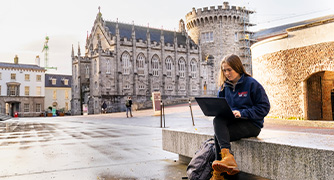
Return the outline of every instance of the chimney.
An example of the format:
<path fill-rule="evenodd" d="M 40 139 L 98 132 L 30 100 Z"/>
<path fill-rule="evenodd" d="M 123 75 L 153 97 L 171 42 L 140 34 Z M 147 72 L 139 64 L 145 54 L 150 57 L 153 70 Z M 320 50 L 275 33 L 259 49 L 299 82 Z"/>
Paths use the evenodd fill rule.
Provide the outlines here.
<path fill-rule="evenodd" d="M 19 59 L 17 55 L 15 55 L 14 60 L 14 64 L 18 64 L 18 59 Z"/>
<path fill-rule="evenodd" d="M 39 66 L 40 66 L 40 60 L 39 55 L 37 55 L 35 60 L 35 64 Z"/>

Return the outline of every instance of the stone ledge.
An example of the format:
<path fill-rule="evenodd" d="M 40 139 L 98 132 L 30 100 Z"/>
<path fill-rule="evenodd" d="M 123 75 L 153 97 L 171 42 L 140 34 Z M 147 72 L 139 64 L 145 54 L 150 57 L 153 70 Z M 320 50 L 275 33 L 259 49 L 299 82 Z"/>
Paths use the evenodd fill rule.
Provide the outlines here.
<path fill-rule="evenodd" d="M 236 160 L 241 171 L 271 179 L 292 179 L 296 180 L 313 179 L 334 179 L 334 136 L 308 133 L 300 133 L 288 131 L 267 130 L 263 129 L 258 138 L 247 138 L 232 143 L 232 150 L 234 151 Z M 213 137 L 213 132 L 212 128 L 201 128 L 198 130 L 193 129 L 183 130 L 163 129 L 162 134 L 162 142 L 164 150 L 179 154 L 180 160 L 190 159 L 202 143 L 207 139 Z"/>

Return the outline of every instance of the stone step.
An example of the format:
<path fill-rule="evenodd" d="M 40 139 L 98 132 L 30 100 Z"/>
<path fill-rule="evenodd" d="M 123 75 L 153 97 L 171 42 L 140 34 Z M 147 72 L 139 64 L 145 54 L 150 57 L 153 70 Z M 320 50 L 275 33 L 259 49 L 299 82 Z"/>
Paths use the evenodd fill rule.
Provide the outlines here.
<path fill-rule="evenodd" d="M 231 143 L 235 156 L 236 160 L 241 171 L 270 179 L 290 179 L 299 180 L 334 179 L 334 136 L 311 133 L 304 133 L 287 131 L 271 130 L 263 129 L 257 138 L 247 138 Z M 179 154 L 180 161 L 189 162 L 191 158 L 199 148 L 202 143 L 213 136 L 213 129 L 204 127 L 196 129 L 162 129 L 162 142 L 164 150 Z"/>

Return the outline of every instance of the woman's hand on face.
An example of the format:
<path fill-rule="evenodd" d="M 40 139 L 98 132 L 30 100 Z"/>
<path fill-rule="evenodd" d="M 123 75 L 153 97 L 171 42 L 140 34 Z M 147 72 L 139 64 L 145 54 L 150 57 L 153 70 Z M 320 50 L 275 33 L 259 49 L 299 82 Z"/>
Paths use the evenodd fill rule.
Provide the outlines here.
<path fill-rule="evenodd" d="M 241 111 L 236 110 L 232 111 L 234 115 L 236 118 L 240 118 L 241 116 L 240 112 Z"/>

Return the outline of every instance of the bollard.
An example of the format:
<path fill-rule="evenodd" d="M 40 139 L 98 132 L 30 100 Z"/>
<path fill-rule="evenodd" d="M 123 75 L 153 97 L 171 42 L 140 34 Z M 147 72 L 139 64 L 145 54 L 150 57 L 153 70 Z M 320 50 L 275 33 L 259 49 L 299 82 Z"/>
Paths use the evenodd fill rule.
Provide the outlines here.
<path fill-rule="evenodd" d="M 165 127 L 165 114 L 164 107 L 164 103 L 162 103 L 163 117 L 164 125 L 164 129 Z"/>
<path fill-rule="evenodd" d="M 161 99 L 160 106 L 160 128 L 162 128 L 162 101 Z"/>
<path fill-rule="evenodd" d="M 191 100 L 189 98 L 189 105 L 192 119 L 193 126 L 195 126 L 194 121 L 192 110 L 191 104 Z"/>

